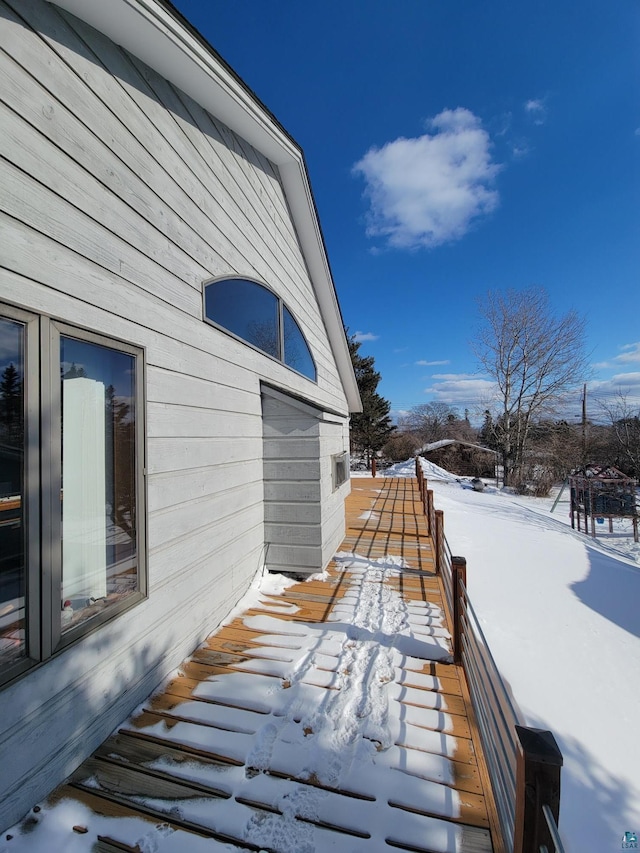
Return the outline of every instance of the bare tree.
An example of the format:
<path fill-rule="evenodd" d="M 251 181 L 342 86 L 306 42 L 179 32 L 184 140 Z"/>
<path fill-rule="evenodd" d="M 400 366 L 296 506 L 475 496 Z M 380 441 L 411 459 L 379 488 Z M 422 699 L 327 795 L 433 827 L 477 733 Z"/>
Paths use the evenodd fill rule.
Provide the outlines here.
<path fill-rule="evenodd" d="M 490 292 L 478 303 L 482 325 L 473 349 L 484 370 L 496 383 L 496 415 L 492 422 L 494 446 L 501 452 L 505 486 L 521 482 L 531 428 L 536 419 L 552 414 L 567 391 L 584 381 L 587 371 L 587 358 L 584 347 L 585 320 L 574 311 L 558 317 L 551 309 L 547 292 L 541 288 L 533 287 L 522 291 Z"/>
<path fill-rule="evenodd" d="M 452 423 L 458 421 L 458 411 L 449 404 L 438 401 L 434 401 L 414 406 L 400 422 L 401 430 L 414 432 L 423 444 L 453 437 L 450 433 Z"/>
<path fill-rule="evenodd" d="M 640 477 L 640 406 L 633 406 L 621 391 L 615 401 L 600 404 L 610 420 L 615 445 L 616 463 L 622 470 L 634 477 Z"/>
<path fill-rule="evenodd" d="M 414 456 L 416 452 L 420 447 L 422 443 L 417 435 L 412 432 L 395 432 L 387 441 L 382 449 L 383 457 L 394 462 L 404 461 Z"/>

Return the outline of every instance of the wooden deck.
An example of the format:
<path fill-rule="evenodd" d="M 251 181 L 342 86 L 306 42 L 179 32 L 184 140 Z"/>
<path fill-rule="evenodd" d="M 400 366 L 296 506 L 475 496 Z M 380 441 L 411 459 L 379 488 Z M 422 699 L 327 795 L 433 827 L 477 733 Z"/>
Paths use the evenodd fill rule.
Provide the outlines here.
<path fill-rule="evenodd" d="M 256 594 L 255 604 L 217 632 L 183 664 L 178 675 L 155 694 L 50 797 L 48 807 L 68 798 L 82 802 L 87 818 L 82 828 L 94 833 L 96 852 L 139 851 L 144 826 L 156 839 L 148 848 L 163 851 L 162 837 L 172 835 L 171 851 L 268 850 L 275 853 L 352 852 L 396 849 L 432 853 L 491 851 L 495 819 L 464 676 L 449 660 L 448 634 L 439 579 L 434 575 L 432 546 L 426 527 L 415 480 L 357 478 L 347 505 L 347 535 L 326 578 L 297 583 L 274 595 Z M 367 718 L 366 727 L 350 732 L 349 720 Z"/>

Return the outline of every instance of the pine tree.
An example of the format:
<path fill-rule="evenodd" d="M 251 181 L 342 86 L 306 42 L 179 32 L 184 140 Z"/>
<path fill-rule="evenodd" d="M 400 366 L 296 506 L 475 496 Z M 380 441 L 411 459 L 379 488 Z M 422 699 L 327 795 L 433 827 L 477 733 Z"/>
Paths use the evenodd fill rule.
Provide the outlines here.
<path fill-rule="evenodd" d="M 379 395 L 376 390 L 381 378 L 380 374 L 374 369 L 374 358 L 361 356 L 358 351 L 361 344 L 352 336 L 348 337 L 349 348 L 364 411 L 351 416 L 350 431 L 351 452 L 364 454 L 367 467 L 370 467 L 372 454 L 381 449 L 395 429 L 389 416 L 391 403 Z"/>
<path fill-rule="evenodd" d="M 23 409 L 22 382 L 20 374 L 14 364 L 10 363 L 1 374 L 0 383 L 0 441 L 12 446 L 22 448 L 24 439 L 23 434 Z"/>

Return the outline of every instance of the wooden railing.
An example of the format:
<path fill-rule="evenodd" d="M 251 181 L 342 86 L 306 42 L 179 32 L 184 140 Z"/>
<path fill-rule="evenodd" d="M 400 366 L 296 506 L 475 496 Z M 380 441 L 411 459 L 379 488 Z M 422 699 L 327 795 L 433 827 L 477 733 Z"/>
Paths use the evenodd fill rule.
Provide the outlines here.
<path fill-rule="evenodd" d="M 564 853 L 558 830 L 560 798 L 560 774 L 563 761 L 562 755 L 551 732 L 523 726 L 502 679 L 467 591 L 467 567 L 465 558 L 452 555 L 444 533 L 444 513 L 434 507 L 433 491 L 429 489 L 420 462 L 416 457 L 416 474 L 429 532 L 434 545 L 436 574 L 441 575 L 452 633 L 453 661 L 463 667 L 477 721 L 484 754 L 492 786 L 504 849 L 513 853 Z"/>

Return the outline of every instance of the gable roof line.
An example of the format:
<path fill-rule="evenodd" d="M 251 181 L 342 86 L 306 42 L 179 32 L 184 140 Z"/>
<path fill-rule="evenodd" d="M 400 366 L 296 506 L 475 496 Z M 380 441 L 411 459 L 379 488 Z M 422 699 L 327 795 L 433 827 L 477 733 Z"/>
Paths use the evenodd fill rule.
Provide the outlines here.
<path fill-rule="evenodd" d="M 361 411 L 362 406 L 344 330 L 344 326 L 302 149 L 249 88 L 195 28 L 166 0 L 54 0 L 55 4 L 99 30 L 181 89 L 270 160 L 279 168 L 284 190 L 318 302 L 350 412 Z"/>

